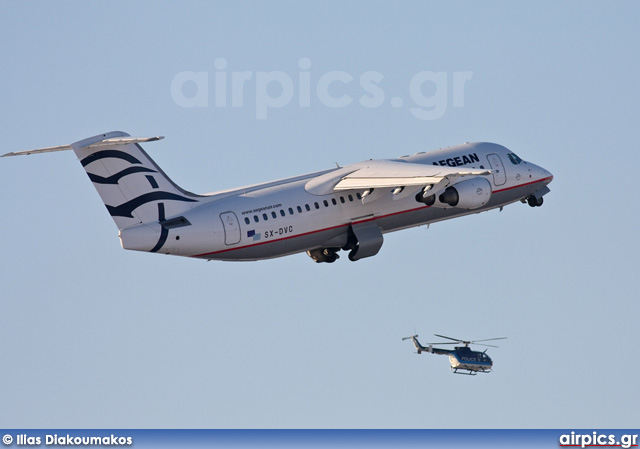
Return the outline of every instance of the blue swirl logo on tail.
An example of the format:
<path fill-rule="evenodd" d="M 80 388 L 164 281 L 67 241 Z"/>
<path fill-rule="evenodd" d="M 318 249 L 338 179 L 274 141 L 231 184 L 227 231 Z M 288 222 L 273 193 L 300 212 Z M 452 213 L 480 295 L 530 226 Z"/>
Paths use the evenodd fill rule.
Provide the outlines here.
<path fill-rule="evenodd" d="M 192 199 L 168 192 L 161 191 L 147 193 L 124 203 L 118 206 L 112 206 L 106 205 L 107 208 L 111 216 L 117 216 L 133 218 L 132 211 L 137 208 L 152 201 L 163 200 L 173 200 L 187 202 L 197 202 L 196 200 Z"/>
<path fill-rule="evenodd" d="M 114 150 L 103 150 L 92 154 L 88 156 L 81 161 L 82 166 L 85 167 L 91 163 L 98 160 L 106 158 L 116 158 L 124 160 L 133 164 L 143 164 L 139 160 L 132 155 L 128 153 L 122 151 Z"/>
<path fill-rule="evenodd" d="M 133 166 L 135 167 L 130 167 L 120 172 L 106 178 L 91 173 L 87 173 L 91 181 L 95 183 L 102 184 L 118 184 L 120 179 L 130 174 L 143 172 L 148 173 L 157 173 L 156 171 L 145 167 L 137 166 Z"/>
<path fill-rule="evenodd" d="M 143 173 L 148 183 L 147 188 L 140 184 L 135 190 L 136 197 L 116 206 L 104 203 L 111 217 L 118 217 L 133 218 L 133 211 L 138 208 L 153 201 L 165 201 L 198 202 L 198 200 L 180 194 L 179 190 L 173 192 L 161 190 L 158 181 L 153 174 L 165 175 L 158 169 L 147 168 L 137 157 L 129 153 L 117 150 L 103 150 L 92 154 L 82 159 L 81 163 L 85 168 L 90 179 L 95 185 L 110 185 L 119 186 L 122 179 L 130 175 Z M 86 167 L 92 163 L 107 158 L 113 158 L 125 161 L 133 165 L 109 176 L 101 176 L 88 171 Z M 161 227 L 160 236 L 157 242 L 150 252 L 157 252 L 162 248 L 168 239 L 169 227 L 162 224 L 166 221 L 165 202 L 158 202 L 158 221 Z M 157 168 L 153 163 L 152 167 Z"/>

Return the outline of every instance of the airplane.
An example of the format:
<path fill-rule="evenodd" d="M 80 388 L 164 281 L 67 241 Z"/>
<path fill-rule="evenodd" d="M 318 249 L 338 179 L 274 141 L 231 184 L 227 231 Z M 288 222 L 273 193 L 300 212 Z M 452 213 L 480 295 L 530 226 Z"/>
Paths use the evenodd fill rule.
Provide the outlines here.
<path fill-rule="evenodd" d="M 418 354 L 425 352 L 441 355 L 445 355 L 449 356 L 450 364 L 450 369 L 456 374 L 461 374 L 476 375 L 478 372 L 483 373 L 490 373 L 493 365 L 492 359 L 486 353 L 486 351 L 475 351 L 469 348 L 469 344 L 474 344 L 491 347 L 498 347 L 481 342 L 507 339 L 503 337 L 472 341 L 461 340 L 441 335 L 435 334 L 436 336 L 454 341 L 452 342 L 428 343 L 428 346 L 422 346 L 418 340 L 418 335 L 402 338 L 403 341 L 411 339 L 415 347 Z M 463 346 L 456 346 L 453 350 L 437 348 L 432 347 L 435 344 L 441 345 L 452 344 L 460 344 L 462 342 Z"/>
<path fill-rule="evenodd" d="M 118 228 L 121 245 L 124 249 L 221 261 L 255 261 L 305 252 L 316 262 L 331 263 L 338 259 L 340 250 L 349 251 L 348 258 L 355 261 L 376 255 L 381 248 L 386 233 L 499 208 L 520 201 L 536 208 L 542 205 L 553 175 L 542 167 L 523 160 L 504 146 L 483 142 L 469 143 L 387 160 L 370 160 L 284 179 L 206 194 L 195 194 L 182 189 L 173 182 L 141 147 L 141 143 L 157 141 L 164 137 L 135 138 L 124 132 L 114 131 L 95 136 L 67 145 L 7 153 L 3 157 L 72 150 L 81 163 Z"/>

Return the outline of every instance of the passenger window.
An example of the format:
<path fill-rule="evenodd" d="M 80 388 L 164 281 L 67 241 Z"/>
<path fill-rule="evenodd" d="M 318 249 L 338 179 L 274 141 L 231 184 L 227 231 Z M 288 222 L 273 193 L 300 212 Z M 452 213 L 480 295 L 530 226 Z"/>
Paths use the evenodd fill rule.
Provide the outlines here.
<path fill-rule="evenodd" d="M 325 207 L 328 207 L 329 205 L 328 201 L 326 200 L 324 200 L 323 203 Z"/>
<path fill-rule="evenodd" d="M 273 219 L 277 218 L 277 216 L 275 212 L 273 210 L 271 213 Z"/>
<path fill-rule="evenodd" d="M 358 193 L 360 192 L 356 193 L 356 196 L 358 200 L 361 200 L 362 198 L 360 193 Z"/>
<path fill-rule="evenodd" d="M 335 205 L 333 206 L 337 205 L 337 202 L 335 198 L 332 198 L 331 200 L 333 205 Z"/>
<path fill-rule="evenodd" d="M 257 223 L 259 222 L 259 219 L 257 215 L 253 215 L 255 216 L 253 217 L 256 224 Z"/>
<path fill-rule="evenodd" d="M 284 209 L 280 209 L 280 214 L 282 217 L 286 217 L 284 216 L 286 215 Z"/>
<path fill-rule="evenodd" d="M 306 211 L 310 211 L 310 207 L 309 204 L 305 204 L 305 207 Z"/>
<path fill-rule="evenodd" d="M 268 217 L 266 213 L 263 213 L 263 218 L 266 222 L 268 219 Z"/>
<path fill-rule="evenodd" d="M 314 202 L 314 205 L 316 209 L 319 209 L 320 207 L 318 203 L 319 202 Z"/>
<path fill-rule="evenodd" d="M 247 225 L 251 224 L 250 223 L 250 219 L 247 217 L 246 216 L 244 220 Z"/>
<path fill-rule="evenodd" d="M 300 213 L 302 213 L 302 209 L 301 206 L 297 206 L 297 211 Z"/>
<path fill-rule="evenodd" d="M 294 214 L 294 212 L 292 208 L 288 208 L 289 214 L 292 215 Z"/>
<path fill-rule="evenodd" d="M 350 193 L 348 196 L 350 202 L 354 201 L 353 200 L 353 197 Z"/>
<path fill-rule="evenodd" d="M 345 202 L 345 200 L 343 196 L 340 196 L 340 200 L 343 205 Z"/>

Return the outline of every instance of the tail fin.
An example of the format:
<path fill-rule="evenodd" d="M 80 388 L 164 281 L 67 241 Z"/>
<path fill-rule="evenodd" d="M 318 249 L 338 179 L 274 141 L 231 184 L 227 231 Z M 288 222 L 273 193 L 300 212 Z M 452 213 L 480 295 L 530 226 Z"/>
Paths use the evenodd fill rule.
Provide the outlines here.
<path fill-rule="evenodd" d="M 164 137 L 132 138 L 127 133 L 116 131 L 91 137 L 69 145 L 32 150 L 6 154 L 5 156 L 67 150 L 73 150 L 80 161 L 118 228 L 122 229 L 143 223 L 161 221 L 184 212 L 195 206 L 202 197 L 183 190 L 171 181 L 137 143 L 160 140 Z"/>

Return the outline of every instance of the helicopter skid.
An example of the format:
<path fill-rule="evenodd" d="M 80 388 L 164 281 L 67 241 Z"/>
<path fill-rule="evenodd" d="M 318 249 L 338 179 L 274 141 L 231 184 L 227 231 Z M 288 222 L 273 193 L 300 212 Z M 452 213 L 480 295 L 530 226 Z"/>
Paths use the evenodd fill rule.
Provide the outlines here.
<path fill-rule="evenodd" d="M 452 368 L 454 374 L 458 374 L 475 376 L 479 373 L 489 373 L 492 371 L 490 370 L 473 370 L 465 368 Z"/>

